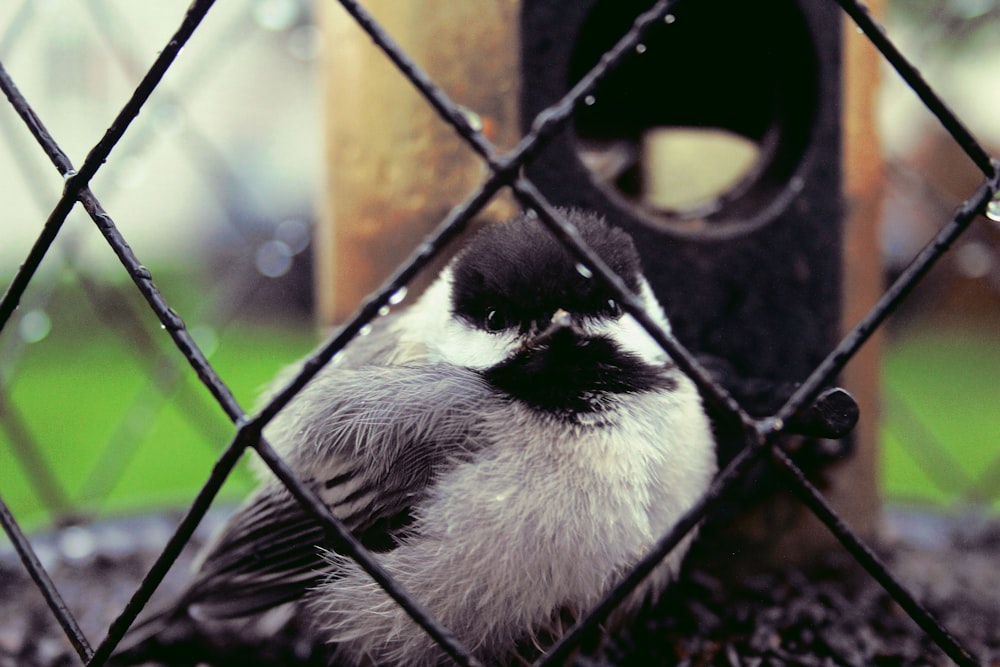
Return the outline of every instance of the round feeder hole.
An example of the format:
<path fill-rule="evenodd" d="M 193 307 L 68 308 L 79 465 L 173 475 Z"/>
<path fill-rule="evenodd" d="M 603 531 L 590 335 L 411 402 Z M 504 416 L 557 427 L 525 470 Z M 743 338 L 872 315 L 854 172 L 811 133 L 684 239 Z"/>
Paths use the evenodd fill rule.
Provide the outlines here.
<path fill-rule="evenodd" d="M 772 0 L 767 3 L 749 3 L 744 0 L 705 0 L 682 3 L 662 24 L 655 26 L 621 65 L 610 73 L 574 112 L 575 152 L 595 184 L 612 202 L 645 223 L 670 232 L 716 235 L 756 227 L 774 218 L 803 187 L 799 175 L 807 154 L 818 102 L 818 61 L 805 19 L 794 0 Z M 570 60 L 569 84 L 575 83 L 626 33 L 645 4 L 634 0 L 601 0 L 582 23 Z"/>

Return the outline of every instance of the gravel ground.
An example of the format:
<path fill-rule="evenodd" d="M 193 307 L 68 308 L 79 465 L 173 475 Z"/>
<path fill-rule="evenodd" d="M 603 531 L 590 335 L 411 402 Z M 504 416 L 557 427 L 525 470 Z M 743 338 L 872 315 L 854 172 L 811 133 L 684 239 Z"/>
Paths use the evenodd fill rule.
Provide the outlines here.
<path fill-rule="evenodd" d="M 817 568 L 807 576 L 797 569 L 760 573 L 729 584 L 709 572 L 692 566 L 666 596 L 626 632 L 608 642 L 600 658 L 578 658 L 579 665 L 724 665 L 757 667 L 787 665 L 818 666 L 951 665 L 938 648 L 866 573 L 833 566 Z M 974 517 L 952 519 L 892 510 L 880 554 L 896 573 L 978 659 L 981 664 L 1000 667 L 1000 523 Z M 177 520 L 171 517 L 145 517 L 38 536 L 32 542 L 87 636 L 95 643 L 134 589 Z M 0 667 L 58 667 L 81 664 L 11 549 L 0 545 Z M 185 579 L 191 555 L 186 554 L 164 583 L 163 600 Z M 294 662 L 287 653 L 278 652 L 261 661 L 275 665 Z M 217 517 L 210 517 L 196 538 L 202 542 Z M 696 551 L 689 560 L 690 567 L 698 562 Z"/>

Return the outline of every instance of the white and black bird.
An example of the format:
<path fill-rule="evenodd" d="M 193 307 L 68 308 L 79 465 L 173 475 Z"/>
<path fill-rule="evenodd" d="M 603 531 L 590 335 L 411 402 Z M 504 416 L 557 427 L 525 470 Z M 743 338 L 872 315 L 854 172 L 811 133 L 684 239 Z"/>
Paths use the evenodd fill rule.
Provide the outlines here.
<path fill-rule="evenodd" d="M 299 477 L 307 483 L 400 584 L 486 665 L 533 657 L 606 593 L 704 492 L 716 471 L 715 444 L 697 389 L 647 333 L 530 213 L 480 230 L 415 304 L 382 318 L 317 375 L 264 432 Z M 334 646 L 336 664 L 436 665 L 447 660 L 442 650 L 352 559 L 332 551 L 318 525 L 277 481 L 269 478 L 229 521 L 201 559 L 199 569 L 178 603 L 157 622 L 240 617 L 292 602 L 321 640 Z M 668 322 L 644 275 L 630 236 L 590 213 L 563 210 L 587 243 L 641 300 L 652 317 L 666 329 Z M 625 614 L 662 590 L 676 574 L 691 537 L 687 537 L 625 604 Z"/>

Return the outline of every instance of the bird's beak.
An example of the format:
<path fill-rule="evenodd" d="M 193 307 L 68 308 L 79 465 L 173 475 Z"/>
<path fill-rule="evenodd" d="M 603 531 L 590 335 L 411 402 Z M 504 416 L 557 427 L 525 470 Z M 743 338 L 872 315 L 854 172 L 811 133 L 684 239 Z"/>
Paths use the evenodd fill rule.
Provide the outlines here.
<path fill-rule="evenodd" d="M 562 332 L 569 332 L 573 334 L 580 334 L 574 325 L 570 314 L 566 310 L 559 308 L 553 315 L 547 327 L 526 341 L 524 347 L 531 349 L 536 349 L 548 343 L 554 338 Z"/>

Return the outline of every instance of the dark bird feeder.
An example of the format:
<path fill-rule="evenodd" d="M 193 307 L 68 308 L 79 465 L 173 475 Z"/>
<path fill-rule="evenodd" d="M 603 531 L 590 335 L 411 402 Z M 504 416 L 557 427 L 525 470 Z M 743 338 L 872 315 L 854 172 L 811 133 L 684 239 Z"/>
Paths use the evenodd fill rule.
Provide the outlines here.
<path fill-rule="evenodd" d="M 763 411 L 776 409 L 795 383 L 803 380 L 839 341 L 843 321 L 878 293 L 878 267 L 868 258 L 852 257 L 852 251 L 873 242 L 877 177 L 859 186 L 843 167 L 846 161 L 868 160 L 877 176 L 878 157 L 869 130 L 875 55 L 854 63 L 857 46 L 841 29 L 842 15 L 836 4 L 789 0 L 749 3 L 738 0 L 683 0 L 575 111 L 570 122 L 526 169 L 526 174 L 553 203 L 595 210 L 633 234 L 649 275 L 681 342 L 717 367 L 733 393 L 765 395 Z M 321 309 L 330 322 L 346 316 L 484 174 L 475 157 L 457 141 L 357 29 L 343 28 L 332 15 L 334 41 L 330 72 L 330 242 L 338 259 L 321 272 Z M 534 0 L 458 3 L 424 0 L 409 10 L 434 21 L 408 21 L 384 2 L 371 2 L 372 13 L 451 96 L 475 113 L 488 137 L 502 148 L 513 146 L 541 111 L 561 98 L 621 37 L 650 3 L 637 0 Z M 843 379 L 868 417 L 855 437 L 853 459 L 837 463 L 824 488 L 861 534 L 873 532 L 878 505 L 874 479 L 874 370 Z M 831 538 L 798 503 L 779 498 L 743 527 L 767 552 L 824 549 Z M 484 217 L 506 218 L 512 206 L 502 201 Z M 720 455 L 724 463 L 739 445 L 726 438 Z M 377 122 L 387 113 L 392 127 Z"/>
<path fill-rule="evenodd" d="M 840 8 L 835 4 L 785 0 L 751 4 L 740 0 L 681 2 L 635 49 L 635 53 L 596 87 L 576 111 L 572 122 L 525 171 L 552 202 L 596 210 L 633 234 L 655 291 L 664 303 L 678 339 L 721 371 L 720 380 L 752 411 L 767 415 L 819 364 L 840 338 L 845 300 L 844 66 Z M 526 131 L 534 117 L 565 94 L 622 36 L 649 3 L 619 0 L 523 1 L 521 18 L 522 130 Z M 779 495 L 743 521 L 751 547 L 769 558 L 826 548 L 825 531 L 801 527 L 814 522 L 803 509 Z M 720 457 L 724 464 L 743 443 L 740 436 L 721 425 Z M 862 521 L 871 522 L 876 503 L 872 480 L 860 478 L 852 493 L 860 493 L 870 505 Z M 807 443 L 813 457 L 849 451 L 852 444 L 817 441 Z M 756 475 L 748 486 L 767 488 Z"/>

